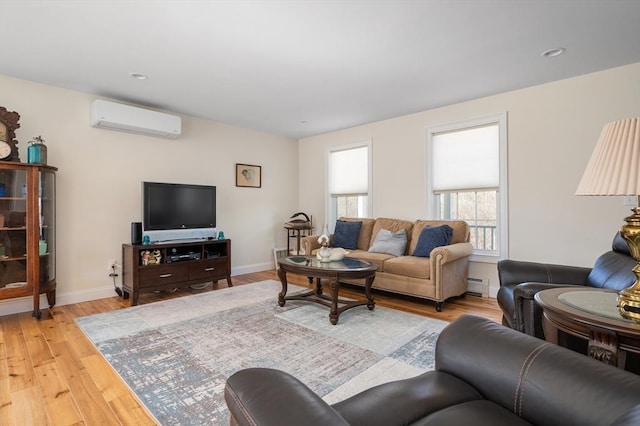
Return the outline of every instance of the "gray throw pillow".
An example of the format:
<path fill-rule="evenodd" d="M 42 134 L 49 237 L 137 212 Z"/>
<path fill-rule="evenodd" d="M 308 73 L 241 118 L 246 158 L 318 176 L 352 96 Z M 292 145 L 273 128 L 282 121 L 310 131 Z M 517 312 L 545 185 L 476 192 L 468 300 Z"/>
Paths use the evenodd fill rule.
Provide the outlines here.
<path fill-rule="evenodd" d="M 382 228 L 378 233 L 373 244 L 368 251 L 371 252 L 390 254 L 396 256 L 401 256 L 404 254 L 407 242 L 406 230 L 402 229 L 396 232 L 392 232 Z"/>

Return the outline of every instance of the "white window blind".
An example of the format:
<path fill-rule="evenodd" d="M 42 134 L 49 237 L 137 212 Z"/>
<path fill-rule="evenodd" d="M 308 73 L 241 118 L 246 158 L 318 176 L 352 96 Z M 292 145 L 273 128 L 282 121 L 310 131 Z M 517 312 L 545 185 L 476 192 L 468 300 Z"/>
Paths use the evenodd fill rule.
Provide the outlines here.
<path fill-rule="evenodd" d="M 469 189 L 497 188 L 499 184 L 499 124 L 492 125 L 433 135 L 433 191 L 447 191 Z"/>
<path fill-rule="evenodd" d="M 329 191 L 331 195 L 365 194 L 368 192 L 368 146 L 363 146 L 355 148 L 335 151 L 330 152 L 330 171 Z"/>

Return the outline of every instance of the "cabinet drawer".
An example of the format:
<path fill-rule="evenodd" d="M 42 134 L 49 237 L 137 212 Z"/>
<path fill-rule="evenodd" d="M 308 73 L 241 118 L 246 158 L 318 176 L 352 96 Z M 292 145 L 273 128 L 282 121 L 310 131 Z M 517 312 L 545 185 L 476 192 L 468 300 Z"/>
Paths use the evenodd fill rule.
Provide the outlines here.
<path fill-rule="evenodd" d="M 219 258 L 215 259 L 206 259 L 193 263 L 189 265 L 189 279 L 198 279 L 211 277 L 212 278 L 226 277 L 227 273 L 227 262 L 226 258 Z"/>
<path fill-rule="evenodd" d="M 175 283 L 188 280 L 188 270 L 187 265 L 177 265 L 174 264 L 170 265 L 148 266 L 140 269 L 139 274 L 139 283 L 140 287 L 150 286 Z"/>

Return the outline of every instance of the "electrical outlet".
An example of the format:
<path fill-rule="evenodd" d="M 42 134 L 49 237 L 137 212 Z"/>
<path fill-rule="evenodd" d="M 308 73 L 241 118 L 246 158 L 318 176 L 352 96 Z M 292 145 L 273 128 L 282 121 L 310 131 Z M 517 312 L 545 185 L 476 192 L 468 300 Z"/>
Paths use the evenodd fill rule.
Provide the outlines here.
<path fill-rule="evenodd" d="M 113 270 L 118 268 L 118 266 L 117 261 L 113 259 L 109 260 L 108 259 L 108 263 L 107 270 L 110 272 L 115 271 Z"/>
<path fill-rule="evenodd" d="M 624 205 L 627 206 L 636 206 L 638 202 L 638 196 L 632 195 L 628 196 L 624 196 Z"/>

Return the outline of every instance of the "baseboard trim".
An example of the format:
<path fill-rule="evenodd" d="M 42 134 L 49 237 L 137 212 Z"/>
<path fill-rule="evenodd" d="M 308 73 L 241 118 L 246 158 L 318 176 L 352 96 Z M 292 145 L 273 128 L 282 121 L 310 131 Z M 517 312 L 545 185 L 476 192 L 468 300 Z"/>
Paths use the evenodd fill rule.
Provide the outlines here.
<path fill-rule="evenodd" d="M 59 286 L 56 292 L 56 306 L 61 306 L 106 298 L 116 296 L 113 285 L 108 285 L 84 290 L 68 291 L 60 291 Z M 0 300 L 0 316 L 8 315 L 33 311 L 33 298 L 30 296 L 20 298 Z M 262 263 L 232 268 L 232 276 L 264 271 L 273 269 L 273 265 L 270 261 Z M 48 304 L 45 293 L 40 296 L 40 304 L 41 310 L 48 309 Z"/>

